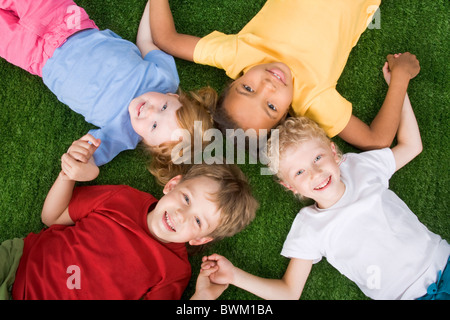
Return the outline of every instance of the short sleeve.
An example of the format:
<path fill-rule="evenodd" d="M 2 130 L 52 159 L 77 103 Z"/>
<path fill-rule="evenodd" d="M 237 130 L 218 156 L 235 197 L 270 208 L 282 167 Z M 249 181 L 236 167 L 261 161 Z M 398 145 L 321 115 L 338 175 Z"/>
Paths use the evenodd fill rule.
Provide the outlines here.
<path fill-rule="evenodd" d="M 319 262 L 322 258 L 322 254 L 315 244 L 316 243 L 312 237 L 314 233 L 309 230 L 308 224 L 303 221 L 302 211 L 295 218 L 287 237 L 285 241 L 282 250 L 280 254 L 288 258 L 295 258 L 307 260 L 311 260 L 315 263 Z"/>
<path fill-rule="evenodd" d="M 194 62 L 219 68 L 224 69 L 229 77 L 236 78 L 243 69 L 239 67 L 240 71 L 230 67 L 236 62 L 235 56 L 236 57 L 238 39 L 237 35 L 227 35 L 217 31 L 215 31 L 200 39 L 195 48 L 194 53 Z"/>
<path fill-rule="evenodd" d="M 121 190 L 125 188 L 124 186 L 84 186 L 82 187 L 78 187 L 74 189 L 71 200 L 69 204 L 69 215 L 73 221 L 77 221 L 86 216 L 90 213 L 94 211 L 99 207 L 107 200 L 112 196 Z"/>
<path fill-rule="evenodd" d="M 357 154 L 352 154 L 358 158 L 358 164 L 352 166 L 356 170 L 361 170 L 361 174 L 366 173 L 372 171 L 374 176 L 376 176 L 383 180 L 388 188 L 388 182 L 396 170 L 396 165 L 394 156 L 392 150 L 389 148 L 383 148 L 383 149 L 368 151 Z M 350 161 L 350 165 L 352 165 Z"/>
<path fill-rule="evenodd" d="M 109 135 L 105 134 L 105 130 L 99 129 L 95 129 L 88 132 L 92 135 L 97 139 L 101 139 L 101 144 L 98 148 L 94 153 L 93 157 L 95 162 L 97 166 L 103 165 L 109 162 L 116 156 L 121 152 L 127 149 L 132 149 L 120 141 L 113 139 L 113 137 Z"/>
<path fill-rule="evenodd" d="M 162 91 L 174 92 L 178 89 L 179 83 L 179 77 L 174 58 L 170 55 L 160 50 L 152 50 L 145 55 L 144 60 L 153 64 L 154 64 L 155 68 L 154 74 L 150 75 L 151 77 L 156 78 L 161 82 L 157 86 L 163 88 L 167 87 L 168 89 Z M 163 82 L 166 85 L 162 85 Z"/>
<path fill-rule="evenodd" d="M 347 125 L 352 114 L 352 104 L 338 93 L 335 88 L 329 88 L 321 93 L 313 99 L 303 114 L 299 114 L 307 117 L 313 120 L 323 128 L 329 137 L 333 137 L 341 132 Z M 294 110 L 297 109 L 293 105 Z"/>
<path fill-rule="evenodd" d="M 141 138 L 133 129 L 129 118 L 127 109 L 124 109 L 124 111 L 114 118 L 106 125 L 99 129 L 93 129 L 88 132 L 97 139 L 101 139 L 101 144 L 94 153 L 94 160 L 97 166 L 100 166 L 109 162 L 121 152 L 127 150 L 131 150 L 136 148 L 137 144 L 141 141 Z"/>

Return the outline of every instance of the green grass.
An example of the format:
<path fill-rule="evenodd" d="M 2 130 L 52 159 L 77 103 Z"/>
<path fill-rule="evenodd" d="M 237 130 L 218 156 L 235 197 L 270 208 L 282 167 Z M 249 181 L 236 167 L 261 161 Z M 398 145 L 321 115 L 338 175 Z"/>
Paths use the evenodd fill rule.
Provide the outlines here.
<path fill-rule="evenodd" d="M 391 187 L 408 205 L 429 229 L 445 238 L 450 240 L 449 197 L 449 133 L 449 49 L 448 44 L 449 24 L 448 19 L 449 5 L 447 0 L 403 0 L 399 1 L 384 1 L 381 6 L 381 29 L 366 30 L 352 52 L 338 84 L 338 91 L 353 103 L 355 115 L 368 122 L 374 117 L 383 101 L 387 89 L 382 76 L 381 69 L 387 54 L 408 51 L 416 54 L 421 63 L 421 72 L 411 83 L 408 91 L 420 126 L 424 145 L 423 153 L 391 178 Z M 0 240 L 24 236 L 30 232 L 39 232 L 43 226 L 40 220 L 40 210 L 46 195 L 60 169 L 60 157 L 72 142 L 93 127 L 57 100 L 40 79 L 0 59 L 0 131 L 2 140 L 0 146 Z M 260 165 L 247 165 L 240 166 L 249 177 L 254 193 L 261 206 L 253 223 L 243 232 L 214 246 L 208 253 L 215 252 L 225 255 L 238 266 L 256 275 L 277 278 L 283 275 L 288 262 L 280 253 L 285 238 L 296 214 L 303 206 L 273 181 L 272 177 L 259 175 Z M 264 0 L 239 1 L 235 0 L 177 0 L 171 2 L 178 31 L 203 36 L 215 29 L 225 32 L 238 32 L 264 4 Z M 82 5 L 101 29 L 108 28 L 133 42 L 146 0 L 78 0 L 77 4 Z M 140 150 L 124 152 L 102 168 L 99 178 L 90 184 L 127 184 L 161 197 L 162 190 L 145 168 L 145 156 Z M 366 299 L 357 287 L 324 260 L 314 266 L 303 293 L 302 299 Z M 193 90 L 208 84 L 220 91 L 228 80 L 223 71 L 176 59 L 183 90 Z M 230 287 L 220 299 L 255 299 L 256 297 L 235 287 Z M 201 256 L 191 257 L 193 276 L 183 298 L 187 298 L 193 293 Z M 340 140 L 334 139 L 345 152 L 357 151 Z"/>

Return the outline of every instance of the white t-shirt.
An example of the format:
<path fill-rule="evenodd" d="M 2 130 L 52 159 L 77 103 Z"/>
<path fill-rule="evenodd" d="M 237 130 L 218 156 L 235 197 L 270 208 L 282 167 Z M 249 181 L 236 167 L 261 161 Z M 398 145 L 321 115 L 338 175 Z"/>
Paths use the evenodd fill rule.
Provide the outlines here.
<path fill-rule="evenodd" d="M 340 166 L 342 180 L 346 187 L 345 193 L 337 203 L 328 209 L 320 209 L 315 205 L 303 208 L 295 219 L 283 247 L 281 254 L 289 258 L 297 258 L 311 260 L 316 263 L 326 256 L 329 263 L 351 280 L 371 299 L 416 299 L 426 294 L 427 287 L 436 280 L 438 271 L 444 269 L 450 253 L 450 245 L 438 235 L 431 232 L 418 220 L 416 216 L 398 196 L 388 188 L 388 182 L 395 170 L 395 159 L 390 148 L 355 154 L 349 153 L 344 156 Z"/>

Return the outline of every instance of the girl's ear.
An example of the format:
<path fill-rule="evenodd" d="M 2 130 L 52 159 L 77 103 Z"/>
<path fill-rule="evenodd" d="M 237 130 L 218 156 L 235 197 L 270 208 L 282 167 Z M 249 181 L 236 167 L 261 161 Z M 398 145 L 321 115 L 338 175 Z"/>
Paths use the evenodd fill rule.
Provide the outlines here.
<path fill-rule="evenodd" d="M 279 183 L 286 188 L 291 191 L 295 194 L 298 194 L 298 191 L 293 187 L 292 187 L 288 184 L 280 180 Z"/>
<path fill-rule="evenodd" d="M 168 181 L 164 187 L 163 192 L 165 194 L 166 194 L 173 190 L 176 186 L 181 181 L 182 177 L 182 175 L 177 175 Z"/>

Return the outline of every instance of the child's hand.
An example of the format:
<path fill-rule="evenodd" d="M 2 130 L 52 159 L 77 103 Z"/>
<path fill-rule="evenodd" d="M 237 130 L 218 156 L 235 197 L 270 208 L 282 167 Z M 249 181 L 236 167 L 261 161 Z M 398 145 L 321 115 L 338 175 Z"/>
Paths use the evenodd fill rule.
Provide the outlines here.
<path fill-rule="evenodd" d="M 218 270 L 218 266 L 214 266 L 208 269 L 201 269 L 196 283 L 196 290 L 194 294 L 191 298 L 191 300 L 214 300 L 218 298 L 228 286 L 228 284 L 216 284 L 210 281 L 210 275 Z"/>
<path fill-rule="evenodd" d="M 392 54 L 387 56 L 387 61 L 389 65 L 389 69 L 391 73 L 391 75 L 396 74 L 403 76 L 405 76 L 408 80 L 414 78 L 420 71 L 420 66 L 419 62 L 416 57 L 416 56 L 408 52 L 407 53 L 392 55 Z"/>
<path fill-rule="evenodd" d="M 95 163 L 92 156 L 93 154 L 100 144 L 100 140 L 95 139 L 92 135 L 88 134 L 72 143 L 71 147 L 69 147 L 68 152 L 63 155 L 61 159 L 61 164 L 62 170 L 60 174 L 64 180 L 86 181 L 90 181 L 96 178 L 99 173 L 99 169 Z"/>
<path fill-rule="evenodd" d="M 61 166 L 62 170 L 60 174 L 64 180 L 85 181 L 89 181 L 93 180 L 97 177 L 99 173 L 99 169 L 92 158 L 89 159 L 88 162 L 84 163 L 75 159 L 70 154 L 66 153 L 61 157 Z"/>
<path fill-rule="evenodd" d="M 234 278 L 234 266 L 229 260 L 224 257 L 217 254 L 213 254 L 213 255 L 206 257 L 201 258 L 203 262 L 201 266 L 202 270 L 217 269 L 216 271 L 212 273 L 209 277 L 212 282 L 218 284 L 229 284 L 233 282 Z"/>
<path fill-rule="evenodd" d="M 383 71 L 383 75 L 385 80 L 388 85 L 390 84 L 391 77 L 391 73 L 389 68 L 389 64 L 390 63 L 386 62 L 385 63 L 382 70 Z M 397 54 L 393 54 L 394 58 L 398 58 L 401 54 L 401 53 Z"/>
<path fill-rule="evenodd" d="M 95 138 L 91 134 L 87 134 L 72 143 L 67 152 L 70 155 L 75 159 L 86 164 L 91 157 L 100 144 L 100 140 Z"/>

